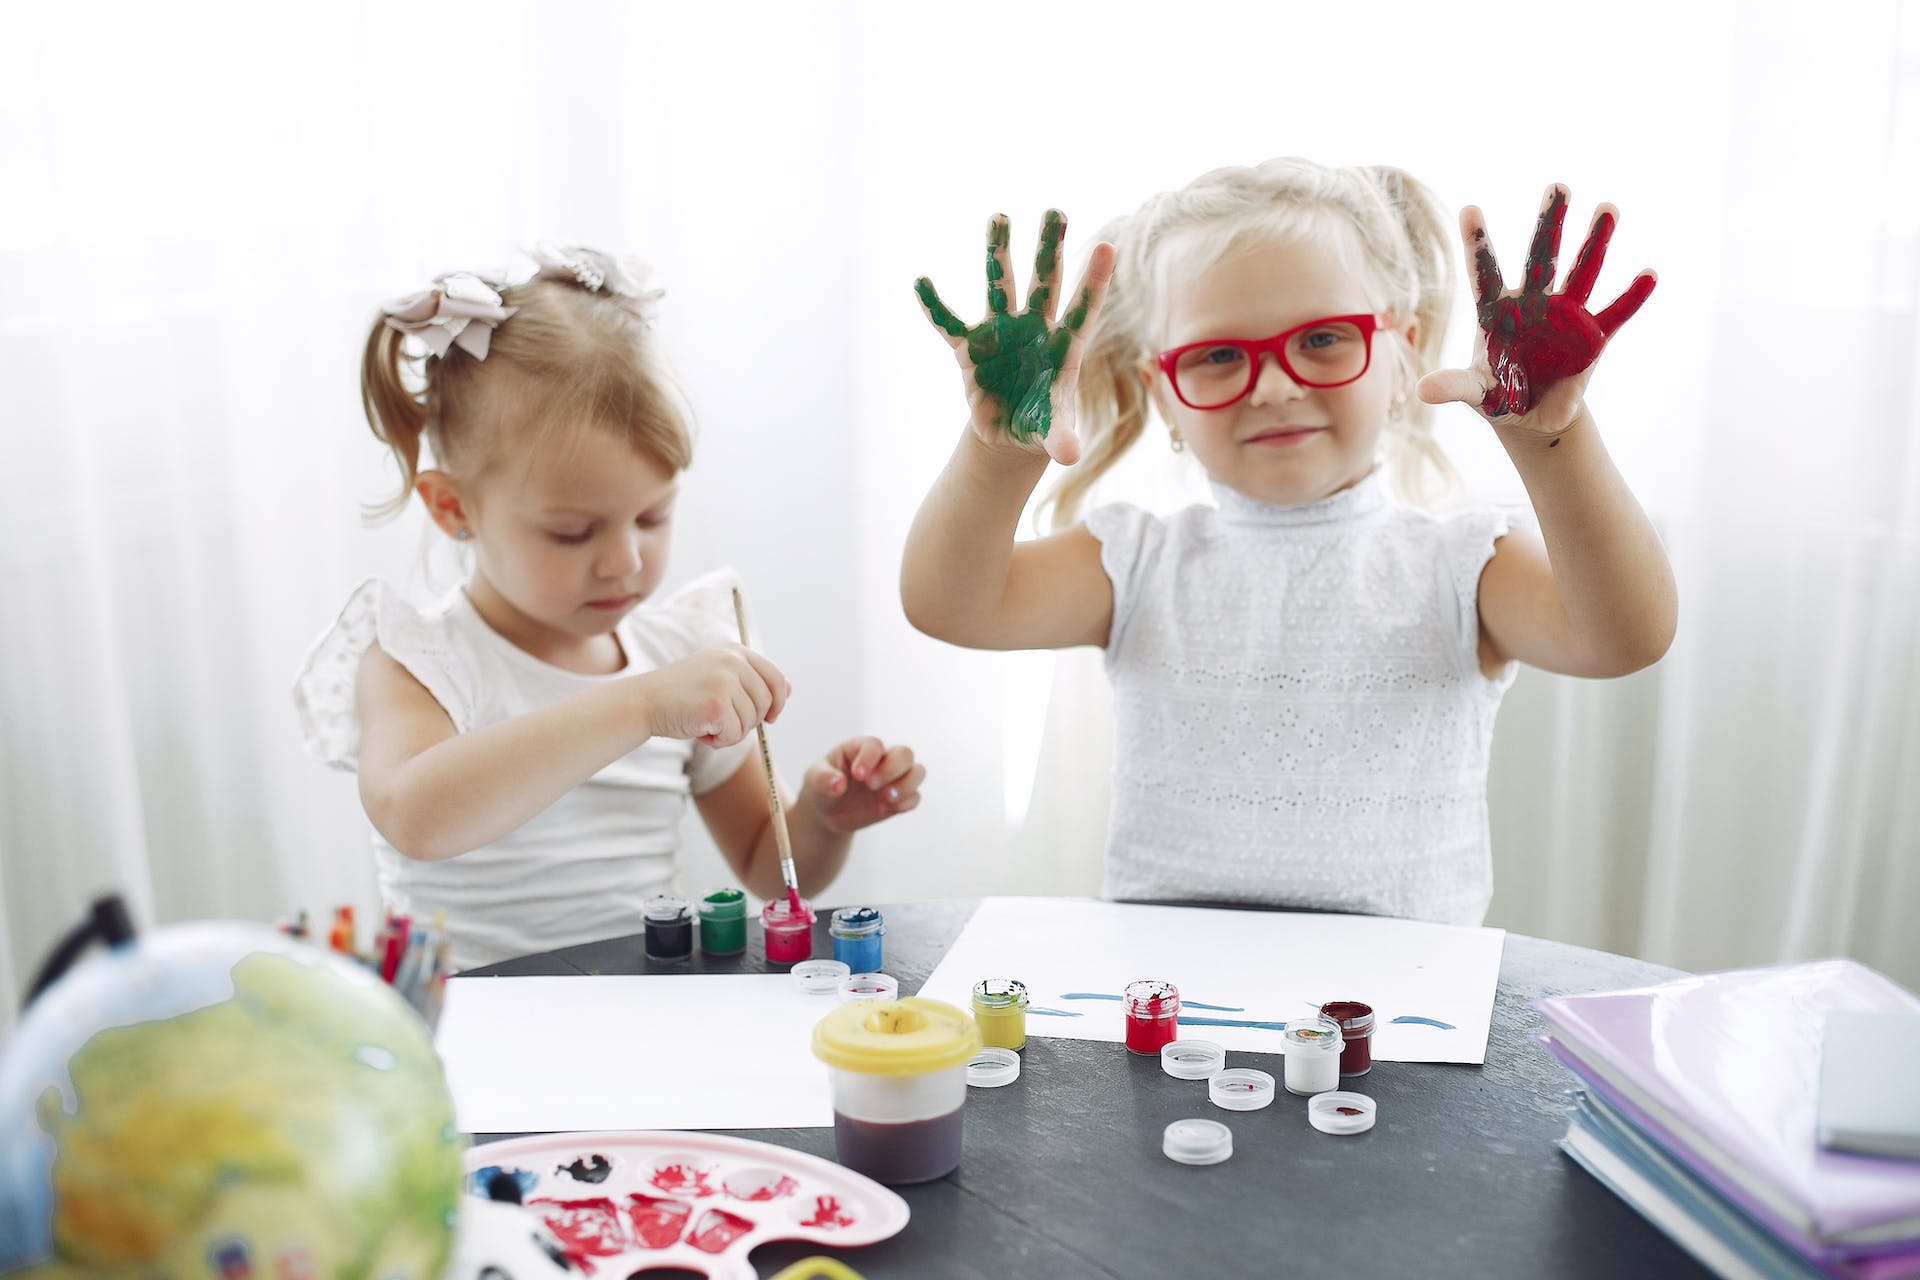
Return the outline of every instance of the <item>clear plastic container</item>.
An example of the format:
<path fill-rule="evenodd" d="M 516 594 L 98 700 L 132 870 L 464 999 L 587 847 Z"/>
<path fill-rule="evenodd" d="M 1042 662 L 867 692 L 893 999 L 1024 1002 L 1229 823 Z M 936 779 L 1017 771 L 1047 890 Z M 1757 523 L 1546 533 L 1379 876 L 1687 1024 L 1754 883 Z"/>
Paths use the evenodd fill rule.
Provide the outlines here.
<path fill-rule="evenodd" d="M 883 966 L 883 941 L 885 925 L 881 911 L 872 907 L 849 907 L 835 911 L 829 925 L 834 958 L 848 965 L 850 972 L 857 973 L 879 972 Z"/>
<path fill-rule="evenodd" d="M 1027 988 L 1018 979 L 990 978 L 977 982 L 973 987 L 971 1003 L 974 1018 L 979 1027 L 984 1044 L 1018 1051 L 1023 1049 L 1025 1041 L 1025 1016 L 1029 1001 Z"/>
<path fill-rule="evenodd" d="M 815 918 L 810 905 L 802 898 L 800 914 L 795 915 L 788 899 L 783 896 L 768 901 L 762 910 L 767 963 L 789 965 L 809 958 L 812 953 L 812 930 Z"/>
<path fill-rule="evenodd" d="M 746 945 L 746 897 L 741 890 L 722 887 L 706 895 L 698 904 L 700 950 L 708 956 L 730 956 L 744 952 Z"/>
<path fill-rule="evenodd" d="M 815 1026 L 812 1051 L 828 1065 L 833 1099 L 837 1159 L 843 1165 L 883 1183 L 902 1184 L 928 1181 L 948 1174 L 959 1165 L 968 1064 L 981 1046 L 978 1028 L 966 1012 L 942 1002 L 917 997 L 898 1000 L 865 1000 L 838 1006 Z"/>
<path fill-rule="evenodd" d="M 657 895 L 646 898 L 642 904 L 644 931 L 643 949 L 649 961 L 670 963 L 685 961 L 691 956 L 693 947 L 693 924 L 688 902 L 685 898 L 669 895 Z"/>
<path fill-rule="evenodd" d="M 1174 984 L 1159 980 L 1143 980 L 1129 983 L 1123 994 L 1126 1046 L 1131 1052 L 1157 1056 L 1165 1045 L 1176 1039 L 1180 996 Z"/>
<path fill-rule="evenodd" d="M 1284 1083 L 1289 1092 L 1302 1095 L 1311 1095 L 1337 1089 L 1342 1038 L 1338 1025 L 1332 1018 L 1316 1015 L 1289 1022 L 1284 1033 Z"/>
<path fill-rule="evenodd" d="M 1336 1001 L 1321 1005 L 1320 1014 L 1335 1021 L 1341 1032 L 1343 1044 L 1339 1062 L 1339 1075 L 1344 1076 L 1365 1075 L 1372 1067 L 1370 1047 L 1371 1036 L 1375 1023 L 1375 1013 L 1369 1005 L 1358 1001 Z"/>

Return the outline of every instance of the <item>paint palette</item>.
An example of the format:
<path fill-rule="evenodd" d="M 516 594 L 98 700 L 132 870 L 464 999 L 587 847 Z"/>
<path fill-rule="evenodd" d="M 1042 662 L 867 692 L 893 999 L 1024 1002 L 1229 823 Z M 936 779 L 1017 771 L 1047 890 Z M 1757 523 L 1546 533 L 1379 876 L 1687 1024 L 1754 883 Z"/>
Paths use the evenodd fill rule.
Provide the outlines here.
<path fill-rule="evenodd" d="M 759 1142 L 705 1132 L 561 1133 L 509 1140 L 471 1148 L 466 1155 L 469 1193 L 496 1199 L 499 1179 L 512 1179 L 525 1211 L 540 1220 L 581 1274 L 619 1279 L 657 1268 L 681 1268 L 724 1280 L 754 1280 L 748 1254 L 763 1242 L 790 1239 L 843 1247 L 867 1245 L 892 1237 L 909 1221 L 909 1207 L 899 1195 L 859 1173 L 809 1154 Z"/>

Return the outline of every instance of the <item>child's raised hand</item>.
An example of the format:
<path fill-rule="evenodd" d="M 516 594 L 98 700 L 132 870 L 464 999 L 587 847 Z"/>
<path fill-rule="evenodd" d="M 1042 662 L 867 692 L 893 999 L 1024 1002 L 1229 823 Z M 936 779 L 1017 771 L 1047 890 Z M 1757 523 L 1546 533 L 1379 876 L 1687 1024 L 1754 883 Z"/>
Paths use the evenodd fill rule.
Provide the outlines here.
<path fill-rule="evenodd" d="M 851 738 L 835 746 L 825 757 L 808 768 L 802 780 L 802 798 L 814 805 L 829 828 L 844 835 L 918 806 L 925 767 L 915 762 L 913 751 L 906 746 L 887 747 L 881 740 L 868 736 Z"/>
<path fill-rule="evenodd" d="M 762 723 L 777 720 L 792 686 L 770 659 L 739 644 L 725 644 L 706 649 L 636 678 L 646 686 L 645 704 L 652 736 L 699 741 L 721 748 L 737 743 Z"/>
<path fill-rule="evenodd" d="M 1569 192 L 1562 184 L 1550 186 L 1540 212 L 1521 290 L 1506 289 L 1479 209 L 1469 206 L 1461 214 L 1461 230 L 1474 280 L 1480 333 L 1472 369 L 1436 371 L 1421 379 L 1417 393 L 1428 403 L 1459 401 L 1476 405 L 1490 421 L 1513 415 L 1512 423 L 1546 435 L 1560 435 L 1580 412 L 1581 398 L 1594 361 L 1615 331 L 1636 312 L 1654 288 L 1656 278 L 1651 269 L 1638 274 L 1622 295 L 1595 315 L 1587 311 L 1587 301 L 1599 273 L 1618 214 L 1611 204 L 1598 205 L 1587 238 L 1559 294 L 1551 293 Z"/>
<path fill-rule="evenodd" d="M 1107 243 L 1095 246 L 1072 307 L 1055 323 L 1060 277 L 1060 247 L 1067 221 L 1058 210 L 1046 212 L 1025 310 L 1014 312 L 1010 306 L 1009 220 L 996 214 L 989 224 L 987 264 L 988 316 L 970 329 L 942 302 L 928 277 L 916 281 L 916 291 L 929 320 L 941 330 L 959 357 L 965 379 L 974 433 L 989 444 L 1009 439 L 1030 450 L 1042 446 L 1055 461 L 1071 465 L 1080 455 L 1074 427 L 1074 391 L 1081 357 L 1084 327 L 1099 310 L 1115 261 L 1115 251 Z"/>

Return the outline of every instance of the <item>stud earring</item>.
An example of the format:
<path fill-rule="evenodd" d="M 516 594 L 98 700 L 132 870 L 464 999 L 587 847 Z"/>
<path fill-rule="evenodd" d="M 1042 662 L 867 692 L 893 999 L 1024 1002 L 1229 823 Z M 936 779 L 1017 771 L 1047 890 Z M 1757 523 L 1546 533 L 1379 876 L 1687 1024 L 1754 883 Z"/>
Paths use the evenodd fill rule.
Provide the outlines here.
<path fill-rule="evenodd" d="M 466 541 L 471 538 L 471 533 L 469 529 L 463 527 L 456 532 L 455 536 L 457 540 Z"/>

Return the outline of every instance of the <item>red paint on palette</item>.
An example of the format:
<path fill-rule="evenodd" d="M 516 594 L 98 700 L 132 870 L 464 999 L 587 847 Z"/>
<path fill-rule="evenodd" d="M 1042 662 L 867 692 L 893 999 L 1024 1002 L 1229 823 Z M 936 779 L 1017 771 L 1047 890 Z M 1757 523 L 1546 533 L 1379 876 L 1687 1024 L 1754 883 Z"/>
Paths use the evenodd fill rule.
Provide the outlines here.
<path fill-rule="evenodd" d="M 613 1200 L 603 1197 L 574 1200 L 556 1200 L 536 1199 L 529 1202 L 567 1249 L 591 1256 L 610 1256 L 624 1251 L 630 1241 Z"/>
<path fill-rule="evenodd" d="M 670 1194 L 701 1198 L 715 1194 L 709 1183 L 705 1171 L 684 1164 L 676 1163 L 663 1166 L 655 1170 L 650 1182 L 657 1188 Z"/>
<path fill-rule="evenodd" d="M 692 1205 L 684 1201 L 650 1197 L 630 1192 L 628 1214 L 639 1243 L 648 1248 L 665 1249 L 678 1241 L 691 1214 Z"/>
<path fill-rule="evenodd" d="M 723 1251 L 736 1240 L 753 1229 L 754 1224 L 748 1220 L 724 1210 L 710 1208 L 702 1216 L 693 1233 L 688 1238 L 688 1243 L 705 1252 L 717 1254 Z"/>
<path fill-rule="evenodd" d="M 802 1220 L 800 1225 L 806 1227 L 843 1227 L 853 1225 L 856 1219 L 842 1209 L 836 1197 L 824 1195 L 816 1197 L 816 1207 L 812 1217 Z"/>
<path fill-rule="evenodd" d="M 749 1202 L 764 1202 L 791 1195 L 797 1190 L 798 1184 L 793 1178 L 771 1170 L 760 1170 L 735 1175 L 727 1179 L 724 1185 L 725 1191 L 736 1199 Z"/>
<path fill-rule="evenodd" d="M 1338 1113 L 1342 1115 L 1359 1115 L 1364 1114 L 1360 1108 L 1348 1106 L 1341 1106 L 1337 1108 Z"/>

